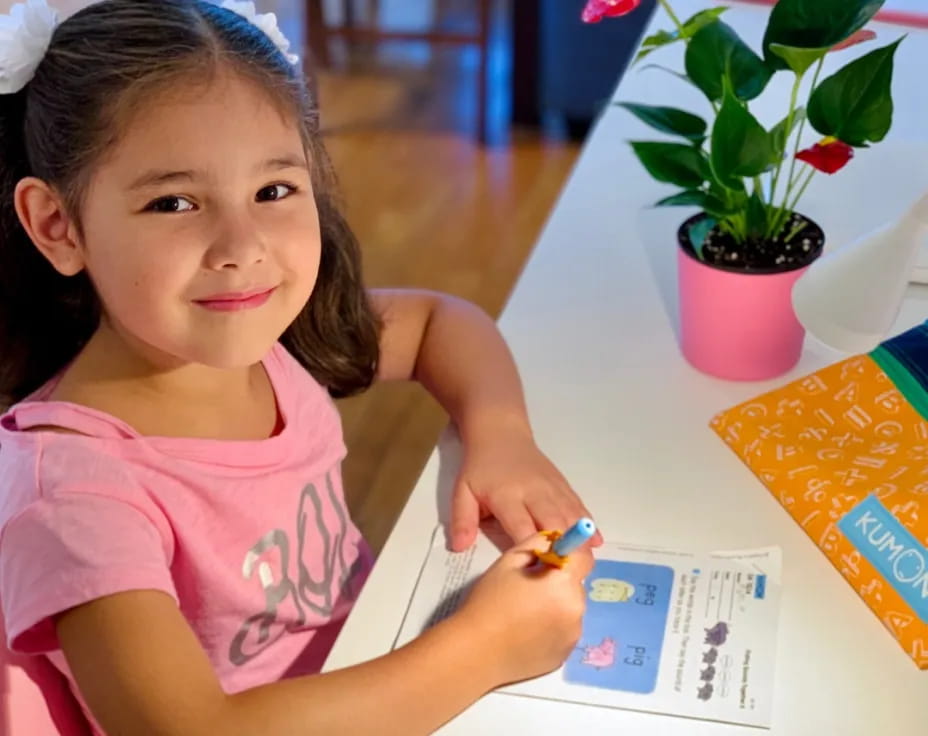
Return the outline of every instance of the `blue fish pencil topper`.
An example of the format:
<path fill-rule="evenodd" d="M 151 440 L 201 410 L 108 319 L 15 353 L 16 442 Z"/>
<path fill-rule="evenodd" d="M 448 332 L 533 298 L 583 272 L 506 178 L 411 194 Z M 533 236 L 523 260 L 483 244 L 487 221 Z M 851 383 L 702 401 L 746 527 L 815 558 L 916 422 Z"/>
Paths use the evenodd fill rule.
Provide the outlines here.
<path fill-rule="evenodd" d="M 550 549 L 546 551 L 535 550 L 534 552 L 538 560 L 550 565 L 561 568 L 567 563 L 568 555 L 580 547 L 596 533 L 596 526 L 591 519 L 584 517 L 579 520 L 564 533 L 557 531 L 545 531 L 539 532 L 552 542 Z"/>
<path fill-rule="evenodd" d="M 588 518 L 581 518 L 560 537 L 554 541 L 552 551 L 562 557 L 566 557 L 581 546 L 595 534 L 596 528 L 594 522 Z"/>

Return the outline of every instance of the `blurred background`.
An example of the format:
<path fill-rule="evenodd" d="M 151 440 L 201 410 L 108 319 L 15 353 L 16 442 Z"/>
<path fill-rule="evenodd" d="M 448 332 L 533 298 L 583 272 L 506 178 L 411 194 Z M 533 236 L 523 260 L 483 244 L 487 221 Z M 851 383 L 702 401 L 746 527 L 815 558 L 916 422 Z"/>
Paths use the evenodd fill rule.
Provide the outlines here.
<path fill-rule="evenodd" d="M 471 300 L 495 317 L 499 314 L 570 171 L 588 127 L 613 89 L 654 2 L 647 2 L 628 22 L 585 26 L 578 20 L 585 0 L 337 0 L 321 3 L 281 0 L 261 7 L 274 7 L 289 38 L 299 38 L 299 17 L 309 11 L 303 37 L 318 84 L 324 139 L 339 174 L 349 219 L 363 246 L 367 281 L 372 284 L 438 289 Z M 344 469 L 346 493 L 353 515 L 376 551 L 380 549 L 448 418 L 423 389 L 415 385 L 381 385 L 362 396 L 340 402 L 349 453 Z M 389 35 L 423 34 L 426 38 L 397 40 Z M 311 23 L 321 10 L 322 22 Z"/>
<path fill-rule="evenodd" d="M 259 12 L 273 12 L 318 90 L 324 140 L 338 173 L 348 218 L 363 247 L 367 282 L 372 286 L 420 287 L 448 292 L 475 302 L 496 318 L 499 314 L 572 167 L 587 130 L 619 78 L 655 3 L 649 0 L 623 21 L 584 26 L 579 17 L 586 0 L 257 0 Z M 448 418 L 418 385 L 382 385 L 357 398 L 339 402 L 349 451 L 344 470 L 346 492 L 353 516 L 376 552 L 381 548 Z M 65 16 L 89 4 L 88 0 L 48 0 Z M 0 0 L 0 12 L 7 12 L 13 2 Z"/>

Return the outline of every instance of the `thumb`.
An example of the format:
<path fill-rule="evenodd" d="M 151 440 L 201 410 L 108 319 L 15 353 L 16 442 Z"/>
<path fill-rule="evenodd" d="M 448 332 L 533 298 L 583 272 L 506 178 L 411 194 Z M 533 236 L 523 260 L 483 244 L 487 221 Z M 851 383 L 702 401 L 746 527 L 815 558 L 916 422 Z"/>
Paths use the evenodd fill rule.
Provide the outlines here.
<path fill-rule="evenodd" d="M 477 500 L 466 484 L 460 483 L 456 487 L 452 497 L 451 518 L 451 549 L 456 552 L 465 550 L 471 546 L 475 540 L 479 523 L 479 505 Z"/>

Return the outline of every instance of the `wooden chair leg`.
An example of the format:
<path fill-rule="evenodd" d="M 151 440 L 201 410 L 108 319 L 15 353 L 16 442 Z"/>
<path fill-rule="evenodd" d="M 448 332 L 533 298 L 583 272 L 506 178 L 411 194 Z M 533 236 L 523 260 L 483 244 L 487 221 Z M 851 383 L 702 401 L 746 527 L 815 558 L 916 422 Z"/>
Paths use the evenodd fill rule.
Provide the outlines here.
<path fill-rule="evenodd" d="M 323 5 L 323 0 L 306 0 L 304 6 L 305 28 L 305 39 L 311 56 L 310 63 L 322 68 L 330 66 L 330 60 Z"/>

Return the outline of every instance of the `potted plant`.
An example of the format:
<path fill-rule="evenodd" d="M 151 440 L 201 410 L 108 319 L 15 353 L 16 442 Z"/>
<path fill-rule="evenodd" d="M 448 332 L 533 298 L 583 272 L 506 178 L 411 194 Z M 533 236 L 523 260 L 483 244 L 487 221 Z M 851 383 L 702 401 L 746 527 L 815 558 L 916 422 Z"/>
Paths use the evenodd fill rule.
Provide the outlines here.
<path fill-rule="evenodd" d="M 653 178 L 680 187 L 657 206 L 693 206 L 700 212 L 682 223 L 678 232 L 678 253 L 682 351 L 697 369 L 727 379 L 756 380 L 774 377 L 792 368 L 799 358 L 805 332 L 794 314 L 790 297 L 793 283 L 821 253 L 826 238 L 820 227 L 797 207 L 815 173 L 835 174 L 851 160 L 856 149 L 882 140 L 890 129 L 893 109 L 891 90 L 894 54 L 902 38 L 853 60 L 826 79 L 820 77 L 827 53 L 876 38 L 864 27 L 880 8 L 884 0 L 780 0 L 771 10 L 760 54 L 751 49 L 722 18 L 727 7 L 713 7 L 681 22 L 667 0 L 657 0 L 675 26 L 645 38 L 636 61 L 669 44 L 685 43 L 685 70 L 675 75 L 701 90 L 707 100 L 707 117 L 672 107 L 620 103 L 627 111 L 673 140 L 630 142 L 635 154 Z M 749 104 L 763 93 L 773 75 L 781 73 L 793 75 L 791 96 L 783 101 L 783 119 L 767 130 L 752 113 Z M 589 0 L 581 17 L 586 23 L 623 15 L 636 8 L 642 0 Z M 806 149 L 801 144 L 807 124 L 824 137 Z M 812 77 L 805 105 L 800 100 L 803 82 Z"/>

